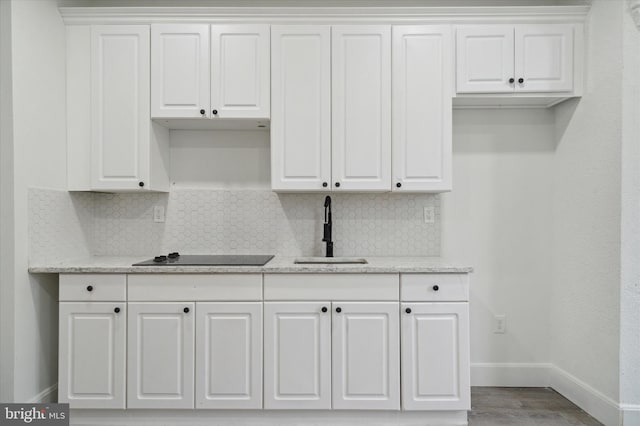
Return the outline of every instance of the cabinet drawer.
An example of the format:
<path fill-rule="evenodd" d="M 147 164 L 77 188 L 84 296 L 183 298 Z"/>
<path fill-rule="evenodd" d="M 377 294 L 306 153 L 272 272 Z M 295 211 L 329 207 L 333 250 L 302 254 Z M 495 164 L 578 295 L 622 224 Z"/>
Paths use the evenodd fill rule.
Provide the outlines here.
<path fill-rule="evenodd" d="M 292 274 L 264 274 L 264 300 L 285 300 L 306 301 L 326 300 L 357 301 L 397 301 L 399 296 L 398 279 L 398 274 L 343 274 L 337 273 L 315 274 Z"/>
<path fill-rule="evenodd" d="M 241 301 L 252 300 L 257 301 L 262 300 L 262 274 L 241 274 L 128 274 L 128 301 L 174 301 L 178 300 L 199 301 Z"/>
<path fill-rule="evenodd" d="M 126 275 L 122 274 L 61 274 L 59 284 L 59 301 L 126 301 Z"/>
<path fill-rule="evenodd" d="M 468 274 L 400 274 L 400 301 L 468 301 L 469 297 L 469 281 Z"/>

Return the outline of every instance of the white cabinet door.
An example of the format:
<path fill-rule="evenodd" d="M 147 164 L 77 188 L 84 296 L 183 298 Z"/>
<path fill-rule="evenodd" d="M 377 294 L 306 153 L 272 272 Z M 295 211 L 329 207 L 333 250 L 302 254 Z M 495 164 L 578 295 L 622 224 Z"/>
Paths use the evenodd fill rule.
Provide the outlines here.
<path fill-rule="evenodd" d="M 150 134 L 149 113 L 149 26 L 110 25 L 91 27 L 91 125 L 92 189 L 118 190 L 139 189 L 139 182 L 148 181 L 149 171 Z"/>
<path fill-rule="evenodd" d="M 229 118 L 269 118 L 270 100 L 270 77 L 269 25 L 211 25 L 211 109 L 212 117 Z"/>
<path fill-rule="evenodd" d="M 332 361 L 333 381 L 333 409 L 361 409 L 400 410 L 400 378 L 399 305 L 395 302 L 353 302 L 349 303 L 333 302 L 333 330 L 332 337 L 333 357 Z"/>
<path fill-rule="evenodd" d="M 391 187 L 391 27 L 384 25 L 376 26 L 332 26 L 332 173 L 334 190 L 369 191 L 388 191 Z"/>
<path fill-rule="evenodd" d="M 264 331 L 265 335 L 264 348 L 264 409 L 331 409 L 331 302 L 272 302 L 264 302 L 265 318 Z"/>
<path fill-rule="evenodd" d="M 392 187 L 393 191 L 444 191 L 451 190 L 452 178 L 452 45 L 450 26 L 393 26 L 393 92 L 393 168 L 393 176 Z"/>
<path fill-rule="evenodd" d="M 128 323 L 128 379 L 127 392 L 128 408 L 194 408 L 194 303 L 128 303 L 129 318 Z"/>
<path fill-rule="evenodd" d="M 457 93 L 492 93 L 513 92 L 515 84 L 509 81 L 514 78 L 514 27 L 510 25 L 481 25 L 477 26 L 459 26 L 456 31 Z"/>
<path fill-rule="evenodd" d="M 331 36 L 330 26 L 287 26 L 271 26 L 271 78 L 272 100 L 271 123 L 271 158 L 272 190 L 277 191 L 297 190 L 312 191 L 327 190 L 331 182 Z"/>
<path fill-rule="evenodd" d="M 515 25 L 515 66 L 516 92 L 560 92 L 573 90 L 573 59 L 574 29 L 572 24 L 550 24 L 546 25 Z"/>
<path fill-rule="evenodd" d="M 151 83 L 151 116 L 155 118 L 173 118 L 210 117 L 210 89 L 209 24 L 152 24 L 151 29 L 151 62 L 152 66 Z"/>
<path fill-rule="evenodd" d="M 64 302 L 59 304 L 59 377 L 58 402 L 69 403 L 71 408 L 93 408 L 104 409 L 108 408 L 125 409 L 125 387 L 126 311 L 124 303 L 104 303 Z"/>
<path fill-rule="evenodd" d="M 233 409 L 262 408 L 262 302 L 243 303 L 223 302 L 221 303 L 196 303 L 196 408 Z"/>
<path fill-rule="evenodd" d="M 470 410 L 469 322 L 469 312 L 468 303 L 402 303 L 402 405 L 405 410 Z"/>

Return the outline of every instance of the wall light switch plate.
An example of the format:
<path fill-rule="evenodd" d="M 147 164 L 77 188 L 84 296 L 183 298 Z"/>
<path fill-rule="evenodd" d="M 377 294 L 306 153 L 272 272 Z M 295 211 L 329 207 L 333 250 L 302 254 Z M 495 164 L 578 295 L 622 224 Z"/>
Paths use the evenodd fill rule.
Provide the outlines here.
<path fill-rule="evenodd" d="M 159 223 L 164 223 L 165 221 L 165 211 L 164 206 L 154 206 L 153 214 L 153 218 L 154 222 Z"/>
<path fill-rule="evenodd" d="M 494 327 L 493 332 L 497 334 L 504 334 L 506 331 L 506 315 L 502 314 L 503 315 L 495 315 L 494 318 Z"/>
<path fill-rule="evenodd" d="M 435 208 L 432 206 L 428 206 L 424 207 L 424 223 L 426 223 L 430 224 L 435 223 Z"/>

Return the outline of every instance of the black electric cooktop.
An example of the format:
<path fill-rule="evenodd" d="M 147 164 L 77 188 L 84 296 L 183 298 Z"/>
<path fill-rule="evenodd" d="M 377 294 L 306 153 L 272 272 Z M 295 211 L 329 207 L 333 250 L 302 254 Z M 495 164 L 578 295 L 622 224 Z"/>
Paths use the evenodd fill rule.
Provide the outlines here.
<path fill-rule="evenodd" d="M 156 256 L 155 258 L 131 265 L 133 266 L 263 266 L 272 259 L 275 255 L 182 255 L 175 252 L 165 256 Z"/>

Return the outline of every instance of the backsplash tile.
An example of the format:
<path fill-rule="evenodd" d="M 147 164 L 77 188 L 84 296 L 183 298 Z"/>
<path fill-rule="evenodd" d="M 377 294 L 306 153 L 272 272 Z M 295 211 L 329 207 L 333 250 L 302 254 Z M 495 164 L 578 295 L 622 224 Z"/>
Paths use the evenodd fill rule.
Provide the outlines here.
<path fill-rule="evenodd" d="M 229 253 L 234 254 L 267 253 L 291 256 L 323 255 L 322 231 L 324 194 L 277 194 L 267 190 L 230 190 L 174 189 L 168 194 L 145 193 L 141 194 L 66 193 L 58 191 L 31 190 L 36 193 L 44 191 L 58 194 L 33 196 L 32 217 L 39 223 L 33 224 L 32 246 L 39 247 L 39 240 L 51 241 L 40 217 L 52 199 L 64 204 L 67 197 L 79 212 L 76 217 L 85 240 L 88 252 L 94 255 L 134 255 L 149 256 L 176 250 L 185 253 Z M 440 196 L 428 194 L 331 194 L 334 225 L 334 255 L 339 256 L 437 256 L 440 252 Z M 436 223 L 426 224 L 423 219 L 424 206 L 433 206 L 436 213 Z M 165 207 L 166 223 L 153 222 L 153 208 L 158 205 Z M 32 257 L 41 260 L 45 250 L 32 250 Z M 68 225 L 59 226 L 55 221 L 49 221 L 46 226 L 70 229 Z M 58 229 L 50 234 L 63 232 Z"/>

